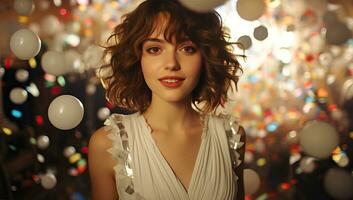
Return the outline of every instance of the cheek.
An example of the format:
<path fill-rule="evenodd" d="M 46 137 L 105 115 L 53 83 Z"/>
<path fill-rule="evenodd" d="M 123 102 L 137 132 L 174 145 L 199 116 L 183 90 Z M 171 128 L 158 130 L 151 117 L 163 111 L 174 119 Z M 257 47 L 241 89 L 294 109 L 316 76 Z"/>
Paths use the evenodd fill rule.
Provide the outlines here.
<path fill-rule="evenodd" d="M 153 70 L 151 64 L 150 64 L 151 62 L 147 59 L 142 58 L 141 61 L 141 68 L 143 75 L 146 81 L 146 79 L 148 79 L 152 73 Z"/>
<path fill-rule="evenodd" d="M 197 59 L 193 61 L 191 65 L 193 66 L 189 68 L 187 68 L 188 72 L 188 74 L 192 75 L 190 76 L 198 77 L 200 76 L 202 68 L 202 63 L 201 58 L 199 59 Z"/>

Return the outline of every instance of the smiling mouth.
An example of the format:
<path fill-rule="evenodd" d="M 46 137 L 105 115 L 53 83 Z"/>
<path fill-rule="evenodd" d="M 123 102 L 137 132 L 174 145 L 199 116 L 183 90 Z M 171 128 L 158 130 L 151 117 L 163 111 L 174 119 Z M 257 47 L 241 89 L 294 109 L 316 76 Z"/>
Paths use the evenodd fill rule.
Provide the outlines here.
<path fill-rule="evenodd" d="M 179 87 L 182 83 L 184 79 L 161 79 L 159 80 L 163 86 L 170 88 L 175 88 Z"/>

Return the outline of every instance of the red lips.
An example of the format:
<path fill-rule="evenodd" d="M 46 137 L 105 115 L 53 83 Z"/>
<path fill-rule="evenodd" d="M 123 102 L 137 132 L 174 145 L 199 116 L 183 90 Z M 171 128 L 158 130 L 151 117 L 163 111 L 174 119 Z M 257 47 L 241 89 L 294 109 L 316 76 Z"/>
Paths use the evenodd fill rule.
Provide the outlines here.
<path fill-rule="evenodd" d="M 173 80 L 184 80 L 184 78 L 176 76 L 165 76 L 157 80 L 161 80 L 160 81 L 168 79 Z"/>
<path fill-rule="evenodd" d="M 179 87 L 182 83 L 184 79 L 184 78 L 176 76 L 167 76 L 163 77 L 157 80 L 159 80 L 163 86 L 170 88 L 175 88 Z"/>

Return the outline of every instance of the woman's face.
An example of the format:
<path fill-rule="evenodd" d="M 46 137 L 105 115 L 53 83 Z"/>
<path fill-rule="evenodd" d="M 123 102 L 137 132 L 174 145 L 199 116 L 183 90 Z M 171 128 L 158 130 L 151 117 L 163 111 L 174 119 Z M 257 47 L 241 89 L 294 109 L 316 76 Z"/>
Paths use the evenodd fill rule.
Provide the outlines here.
<path fill-rule="evenodd" d="M 156 98 L 170 102 L 176 102 L 191 101 L 191 93 L 198 83 L 201 71 L 202 63 L 202 57 L 200 52 L 196 45 L 192 41 L 187 40 L 177 44 L 176 43 L 174 38 L 171 43 L 165 40 L 163 35 L 164 31 L 158 31 L 163 30 L 166 25 L 166 19 L 162 14 L 158 21 L 158 25 L 156 29 L 145 41 L 142 46 L 141 66 L 145 81 L 152 92 L 152 99 Z"/>

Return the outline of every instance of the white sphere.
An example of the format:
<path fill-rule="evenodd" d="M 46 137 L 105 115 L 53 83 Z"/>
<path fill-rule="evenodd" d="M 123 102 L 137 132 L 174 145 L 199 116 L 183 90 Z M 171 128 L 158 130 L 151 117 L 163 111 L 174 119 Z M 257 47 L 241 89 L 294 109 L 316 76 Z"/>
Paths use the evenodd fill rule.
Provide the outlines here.
<path fill-rule="evenodd" d="M 63 152 L 64 156 L 68 158 L 75 153 L 76 153 L 76 149 L 72 146 L 68 146 L 66 147 L 65 147 Z"/>
<path fill-rule="evenodd" d="M 64 52 L 64 53 L 66 64 L 68 68 L 69 71 L 75 71 L 79 72 L 83 66 L 83 64 L 81 60 L 81 55 L 75 50 L 71 49 Z"/>
<path fill-rule="evenodd" d="M 341 22 L 336 22 L 338 23 L 330 24 L 327 28 L 326 37 L 326 41 L 331 44 L 336 45 L 340 45 L 345 43 L 348 39 L 352 38 L 352 33 L 349 28 L 345 24 Z"/>
<path fill-rule="evenodd" d="M 336 148 L 339 143 L 339 139 L 338 134 L 335 128 L 331 125 L 327 123 L 322 121 L 318 121 L 314 120 L 307 123 L 302 129 L 299 134 L 299 142 L 301 147 L 304 152 L 316 158 L 321 159 L 331 156 L 331 152 Z"/>
<path fill-rule="evenodd" d="M 40 35 L 40 33 L 41 29 L 38 23 L 32 22 L 34 23 L 29 24 L 28 28 L 32 31 L 38 35 Z"/>
<path fill-rule="evenodd" d="M 345 80 L 342 87 L 341 91 L 340 100 L 342 104 L 352 98 L 353 98 L 353 78 L 348 78 L 350 79 Z"/>
<path fill-rule="evenodd" d="M 68 130 L 73 128 L 77 126 L 81 121 L 83 117 L 84 113 L 84 109 L 83 105 L 80 101 L 80 100 L 73 96 L 69 95 L 62 95 L 60 96 L 55 98 L 50 104 L 48 110 L 48 116 L 49 120 L 52 124 L 54 126 L 59 129 L 64 130 Z"/>
<path fill-rule="evenodd" d="M 319 63 L 324 66 L 327 67 L 329 67 L 333 60 L 333 55 L 329 52 L 324 52 L 320 54 L 319 57 Z"/>
<path fill-rule="evenodd" d="M 14 88 L 10 91 L 10 93 L 9 97 L 12 102 L 16 104 L 20 104 L 24 103 L 27 99 L 28 95 L 27 91 L 22 88 L 18 87 Z"/>
<path fill-rule="evenodd" d="M 50 145 L 50 141 L 48 136 L 44 135 L 42 135 L 38 137 L 37 140 L 37 145 L 39 149 L 45 149 Z"/>
<path fill-rule="evenodd" d="M 58 33 L 63 28 L 61 23 L 56 16 L 52 15 L 50 15 L 43 17 L 43 20 L 41 22 L 41 29 L 45 34 L 52 35 Z"/>
<path fill-rule="evenodd" d="M 41 41 L 39 37 L 32 31 L 28 29 L 21 29 L 17 31 L 11 36 L 10 43 L 10 48 L 17 58 L 24 60 L 27 60 L 34 57 L 39 53 L 41 45 Z"/>
<path fill-rule="evenodd" d="M 306 157 L 302 158 L 302 159 L 299 164 L 300 167 L 304 173 L 310 173 L 315 169 L 315 165 L 314 158 L 310 157 Z"/>
<path fill-rule="evenodd" d="M 93 83 L 89 83 L 86 87 L 86 93 L 89 95 L 93 95 L 96 91 L 96 85 Z"/>
<path fill-rule="evenodd" d="M 180 3 L 191 10 L 198 12 L 205 12 L 210 11 L 219 6 L 225 3 L 228 0 L 179 0 Z"/>
<path fill-rule="evenodd" d="M 97 115 L 100 120 L 104 120 L 108 118 L 110 114 L 110 110 L 108 108 L 104 107 L 100 108 L 97 112 Z"/>
<path fill-rule="evenodd" d="M 261 26 L 256 27 L 254 30 L 254 38 L 260 41 L 261 41 L 267 38 L 268 36 L 268 31 L 266 27 L 261 25 Z"/>
<path fill-rule="evenodd" d="M 15 76 L 16 80 L 20 82 L 25 82 L 27 81 L 29 76 L 29 72 L 27 70 L 23 69 L 20 69 L 16 71 Z"/>
<path fill-rule="evenodd" d="M 56 76 L 61 75 L 62 75 L 68 72 L 68 69 L 67 64 L 65 60 L 65 56 L 64 53 L 56 51 L 48 51 L 44 53 L 41 59 L 41 62 L 42 68 L 45 72 Z"/>
<path fill-rule="evenodd" d="M 338 161 L 337 160 L 337 165 L 341 167 L 346 167 L 350 162 L 349 157 L 347 155 L 343 155 L 343 157 L 342 155 Z"/>
<path fill-rule="evenodd" d="M 261 181 L 259 175 L 254 170 L 250 169 L 244 169 L 243 173 L 244 179 L 244 190 L 245 194 L 250 195 L 254 194 L 259 189 Z"/>
<path fill-rule="evenodd" d="M 48 173 L 44 175 L 41 178 L 41 184 L 43 188 L 47 189 L 51 189 L 55 187 L 57 182 L 55 175 L 51 173 Z"/>
<path fill-rule="evenodd" d="M 298 141 L 299 140 L 298 135 L 296 131 L 290 131 L 287 135 L 287 142 L 290 144 L 296 144 Z"/>
<path fill-rule="evenodd" d="M 251 21 L 257 20 L 259 18 L 265 13 L 266 9 L 266 5 L 264 0 L 238 0 L 236 6 L 237 11 L 240 17 L 246 20 Z"/>
<path fill-rule="evenodd" d="M 32 13 L 34 9 L 35 6 L 32 0 L 15 0 L 13 6 L 16 12 L 21 15 L 28 15 Z"/>
<path fill-rule="evenodd" d="M 83 60 L 85 64 L 85 67 L 87 70 L 91 68 L 96 68 L 100 67 L 103 63 L 102 62 L 103 56 L 103 52 L 104 52 L 102 48 L 95 45 L 91 45 L 84 51 L 83 56 Z"/>
<path fill-rule="evenodd" d="M 239 37 L 237 42 L 241 44 L 238 44 L 238 47 L 241 49 L 248 49 L 252 46 L 252 42 L 250 37 L 246 35 L 242 35 L 244 36 Z"/>
<path fill-rule="evenodd" d="M 353 176 L 348 172 L 344 170 L 337 168 L 330 168 L 326 173 L 324 179 L 324 185 L 325 189 L 329 194 L 330 195 L 336 199 L 352 199 L 353 197 L 353 189 L 352 191 L 353 185 Z"/>

